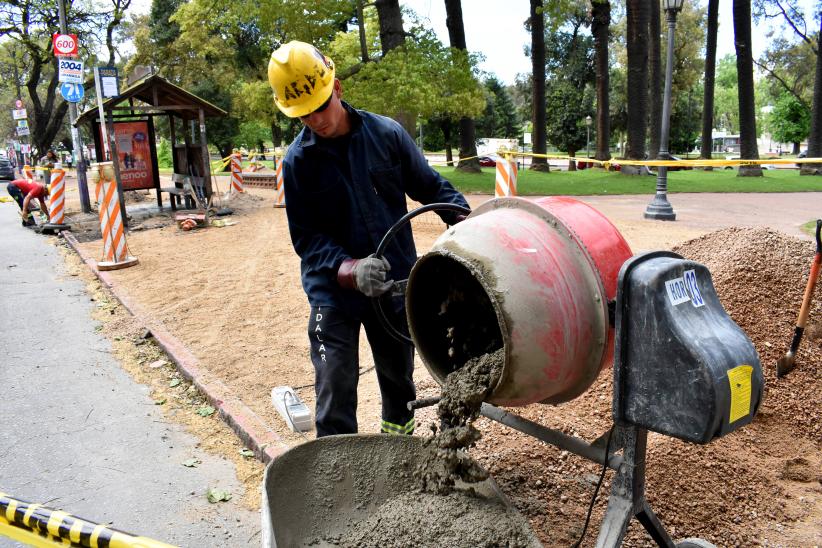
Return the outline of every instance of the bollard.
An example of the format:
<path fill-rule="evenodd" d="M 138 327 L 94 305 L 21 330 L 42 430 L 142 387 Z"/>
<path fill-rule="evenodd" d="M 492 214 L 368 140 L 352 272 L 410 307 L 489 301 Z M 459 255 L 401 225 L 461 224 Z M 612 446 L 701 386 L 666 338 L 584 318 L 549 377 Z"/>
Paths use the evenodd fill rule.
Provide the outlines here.
<path fill-rule="evenodd" d="M 230 192 L 236 192 L 241 193 L 244 191 L 243 186 L 243 180 L 241 160 L 241 156 L 238 152 L 231 155 L 231 179 Z"/>
<path fill-rule="evenodd" d="M 507 155 L 504 157 L 497 157 L 496 166 L 495 198 L 517 196 L 516 188 L 517 180 L 517 166 L 512 156 Z"/>
<path fill-rule="evenodd" d="M 275 157 L 276 165 L 276 194 L 274 208 L 280 208 L 285 207 L 284 185 L 283 164 L 283 157 Z"/>
<path fill-rule="evenodd" d="M 43 226 L 43 231 L 50 233 L 57 232 L 70 229 L 70 225 L 65 224 L 65 171 L 62 169 L 53 169 L 50 175 L 51 181 L 50 185 L 49 206 L 49 222 Z"/>
<path fill-rule="evenodd" d="M 99 204 L 101 235 L 103 239 L 103 259 L 97 263 L 98 270 L 114 270 L 129 267 L 138 264 L 138 259 L 130 255 L 127 244 L 121 215 L 119 198 L 112 162 L 103 162 L 96 164 L 92 164 L 90 170 L 91 178 L 98 186 L 97 192 Z"/>

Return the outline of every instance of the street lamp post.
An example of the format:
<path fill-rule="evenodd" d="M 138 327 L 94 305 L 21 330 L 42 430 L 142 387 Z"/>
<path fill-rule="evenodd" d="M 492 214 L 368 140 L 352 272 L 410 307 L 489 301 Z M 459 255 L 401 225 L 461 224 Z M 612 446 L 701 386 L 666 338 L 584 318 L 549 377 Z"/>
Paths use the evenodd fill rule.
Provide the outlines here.
<path fill-rule="evenodd" d="M 669 144 L 672 76 L 674 35 L 677 14 L 683 8 L 684 0 L 662 0 L 662 6 L 666 14 L 666 20 L 668 28 L 667 45 L 667 57 L 660 144 L 659 159 L 669 159 Z M 659 166 L 656 188 L 656 195 L 645 210 L 644 217 L 649 219 L 664 220 L 676 220 L 676 215 L 667 199 L 667 166 Z"/>
<path fill-rule="evenodd" d="M 590 128 L 592 124 L 592 119 L 590 115 L 585 117 L 586 131 L 586 157 L 590 159 Z"/>

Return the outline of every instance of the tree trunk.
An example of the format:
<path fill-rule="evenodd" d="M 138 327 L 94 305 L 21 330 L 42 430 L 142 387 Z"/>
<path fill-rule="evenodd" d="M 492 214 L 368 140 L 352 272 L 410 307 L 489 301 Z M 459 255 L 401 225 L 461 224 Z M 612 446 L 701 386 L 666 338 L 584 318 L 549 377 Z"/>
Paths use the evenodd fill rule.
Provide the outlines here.
<path fill-rule="evenodd" d="M 610 17 L 610 4 L 608 0 L 592 0 L 592 33 L 594 37 L 595 47 L 596 93 L 597 101 L 596 124 L 596 153 L 595 158 L 599 160 L 610 160 L 610 123 L 609 100 L 609 53 L 608 48 Z"/>
<path fill-rule="evenodd" d="M 712 159 L 713 143 L 712 134 L 713 126 L 716 53 L 718 24 L 718 10 L 719 0 L 709 0 L 708 8 L 707 35 L 704 84 L 703 113 L 702 126 L 701 151 L 700 158 L 705 159 Z M 712 170 L 708 166 L 705 170 Z"/>
<path fill-rule="evenodd" d="M 402 15 L 398 0 L 375 0 L 374 4 L 377 10 L 380 27 L 380 36 L 382 53 L 384 55 L 396 48 L 403 46 L 405 42 L 405 33 L 403 27 Z M 415 133 L 416 119 L 409 113 L 403 112 L 399 112 L 396 116 L 397 121 L 401 124 L 412 137 Z"/>
<path fill-rule="evenodd" d="M 545 53 L 543 0 L 530 0 L 530 4 L 531 50 L 533 90 L 533 152 L 537 154 L 547 154 L 546 106 L 545 89 Z M 537 171 L 549 171 L 549 165 L 546 158 L 533 157 L 531 163 L 530 169 Z"/>
<path fill-rule="evenodd" d="M 740 133 L 740 153 L 742 159 L 759 159 L 756 136 L 755 94 L 753 71 L 751 27 L 751 0 L 733 0 L 733 12 L 734 38 L 737 60 Z M 757 165 L 746 166 L 742 164 L 738 171 L 738 176 L 762 176 L 761 166 Z"/>
<path fill-rule="evenodd" d="M 474 120 L 468 117 L 464 117 L 459 120 L 460 134 L 460 159 L 457 166 L 457 170 L 464 172 L 477 173 L 481 172 L 479 161 L 477 157 L 475 126 Z M 451 47 L 459 50 L 467 56 L 467 50 L 461 4 L 461 0 L 445 0 L 446 16 L 446 25 L 448 29 Z M 471 158 L 465 160 L 462 158 Z"/>
<path fill-rule="evenodd" d="M 822 157 L 822 54 L 817 53 L 813 97 L 812 111 L 807 153 L 807 158 L 817 158 Z M 800 170 L 800 175 L 818 175 L 822 174 L 822 165 L 818 164 L 803 164 Z M 820 30 L 822 33 L 822 16 L 820 16 Z"/>
<path fill-rule="evenodd" d="M 657 159 L 659 155 L 661 139 L 663 88 L 662 90 L 663 79 L 661 60 L 661 22 L 660 3 L 653 0 L 650 4 L 649 37 L 650 44 L 649 57 L 649 77 L 650 119 L 649 124 L 650 132 L 648 156 L 651 159 Z"/>
<path fill-rule="evenodd" d="M 366 38 L 365 23 L 363 8 L 363 0 L 358 0 L 356 5 L 359 33 L 359 37 L 361 56 L 361 61 L 366 64 L 369 60 L 369 56 Z"/>
<path fill-rule="evenodd" d="M 628 160 L 645 160 L 645 140 L 647 128 L 648 110 L 648 39 L 650 8 L 648 0 L 627 0 L 627 62 L 628 66 L 627 83 L 627 142 L 625 155 Z M 621 173 L 631 175 L 650 172 L 646 169 L 631 166 L 622 166 Z"/>
<path fill-rule="evenodd" d="M 443 135 L 445 144 L 446 162 L 449 167 L 453 167 L 453 153 L 451 143 L 452 137 L 451 124 L 451 120 L 445 119 L 441 124 L 441 128 Z"/>

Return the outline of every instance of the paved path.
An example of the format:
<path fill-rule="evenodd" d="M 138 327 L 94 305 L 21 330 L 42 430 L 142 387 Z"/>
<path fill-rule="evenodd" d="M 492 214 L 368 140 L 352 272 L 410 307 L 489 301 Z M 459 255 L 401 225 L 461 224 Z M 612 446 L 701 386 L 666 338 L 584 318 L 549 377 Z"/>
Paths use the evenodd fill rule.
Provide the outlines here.
<path fill-rule="evenodd" d="M 145 386 L 134 383 L 111 355 L 109 342 L 97 333 L 89 313 L 92 305 L 79 279 L 62 276 L 62 257 L 46 238 L 20 226 L 16 204 L 0 204 L 0 324 L 5 335 L 0 339 L 0 376 L 3 380 L 0 396 L 0 491 L 24 500 L 41 503 L 111 527 L 185 547 L 259 546 L 259 514 L 242 509 L 236 501 L 210 505 L 204 496 L 208 487 L 219 487 L 238 494 L 241 488 L 231 463 L 196 449 L 197 440 L 176 425 L 166 422 L 150 398 Z M 181 462 L 194 456 L 203 462 L 196 468 L 182 467 Z M 16 545 L 4 537 L 0 537 L 0 547 Z M 5 185 L 0 184 L 0 195 L 6 195 Z"/>

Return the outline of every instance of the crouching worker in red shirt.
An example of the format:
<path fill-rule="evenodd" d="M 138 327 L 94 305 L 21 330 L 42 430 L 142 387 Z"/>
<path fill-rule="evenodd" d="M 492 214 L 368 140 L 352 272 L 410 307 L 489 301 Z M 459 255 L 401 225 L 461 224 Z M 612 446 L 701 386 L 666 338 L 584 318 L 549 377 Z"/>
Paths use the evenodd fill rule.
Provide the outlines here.
<path fill-rule="evenodd" d="M 29 210 L 29 203 L 34 198 L 39 200 L 41 210 L 47 217 L 49 213 L 45 200 L 49 193 L 47 186 L 41 183 L 24 179 L 17 179 L 7 184 L 7 190 L 10 196 L 14 198 L 21 210 L 20 214 L 23 220 L 21 224 L 25 227 L 31 227 L 36 225 L 35 221 Z"/>

